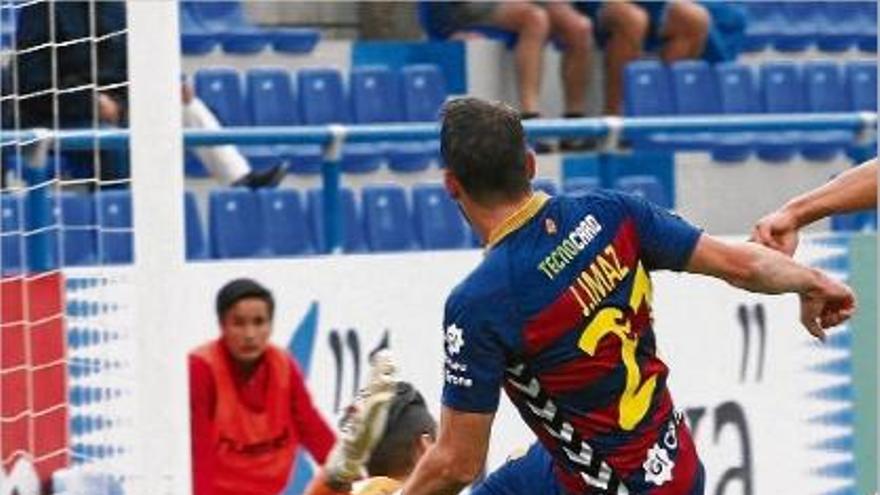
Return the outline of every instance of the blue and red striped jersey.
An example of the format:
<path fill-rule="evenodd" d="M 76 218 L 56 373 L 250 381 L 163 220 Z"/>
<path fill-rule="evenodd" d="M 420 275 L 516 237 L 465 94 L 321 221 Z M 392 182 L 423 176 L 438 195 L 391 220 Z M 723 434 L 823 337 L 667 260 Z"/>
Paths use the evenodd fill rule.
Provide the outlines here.
<path fill-rule="evenodd" d="M 548 197 L 538 192 L 491 235 L 484 261 L 448 296 L 444 320 L 445 364 L 444 405 L 458 411 L 495 412 L 502 387 L 551 456 L 559 482 L 571 493 L 633 493 L 657 495 L 687 493 L 700 465 L 688 431 L 675 411 L 666 384 L 668 368 L 657 356 L 652 324 L 650 271 L 662 269 L 683 270 L 700 236 L 700 230 L 675 215 L 632 195 L 602 190 L 581 196 Z"/>

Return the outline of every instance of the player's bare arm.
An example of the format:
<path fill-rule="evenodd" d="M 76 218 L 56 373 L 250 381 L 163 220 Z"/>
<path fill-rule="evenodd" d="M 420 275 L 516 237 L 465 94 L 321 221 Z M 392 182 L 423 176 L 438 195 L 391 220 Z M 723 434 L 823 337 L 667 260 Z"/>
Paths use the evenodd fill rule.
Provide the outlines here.
<path fill-rule="evenodd" d="M 801 265 L 784 255 L 760 245 L 745 242 L 733 243 L 725 242 L 704 234 L 700 238 L 686 269 L 690 272 L 708 275 L 722 279 L 737 287 L 751 291 L 769 294 L 797 293 L 801 302 L 801 322 L 812 335 L 824 340 L 825 329 L 838 325 L 847 320 L 855 311 L 855 296 L 849 287 L 830 278 L 817 270 Z"/>
<path fill-rule="evenodd" d="M 458 493 L 478 477 L 483 468 L 488 450 L 489 440 L 494 414 L 460 412 L 444 406 L 441 412 L 439 435 L 436 443 L 420 461 L 402 489 L 402 495 L 453 495 Z"/>
<path fill-rule="evenodd" d="M 752 233 L 752 240 L 790 255 L 794 253 L 798 243 L 798 230 L 828 215 L 871 208 L 877 205 L 877 188 L 878 160 L 875 158 L 841 174 L 831 181 L 813 190 L 792 199 L 776 211 L 769 214 L 759 220 L 754 227 Z"/>

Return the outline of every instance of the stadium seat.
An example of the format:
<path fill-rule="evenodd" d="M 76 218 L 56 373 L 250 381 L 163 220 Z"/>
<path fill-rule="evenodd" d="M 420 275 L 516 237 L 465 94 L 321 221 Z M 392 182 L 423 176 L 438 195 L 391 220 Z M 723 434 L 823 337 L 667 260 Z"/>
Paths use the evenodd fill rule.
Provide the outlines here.
<path fill-rule="evenodd" d="M 627 116 L 659 116 L 675 114 L 675 103 L 668 70 L 665 65 L 658 61 L 652 60 L 641 60 L 628 64 L 625 70 L 624 93 L 624 111 Z M 676 143 L 667 141 L 676 141 L 676 137 L 668 133 L 656 133 L 649 135 L 641 135 L 631 138 L 633 147 L 639 149 L 651 149 L 675 147 Z"/>
<path fill-rule="evenodd" d="M 116 190 L 99 191 L 95 195 L 97 199 L 98 216 L 100 225 L 102 242 L 101 247 L 102 263 L 108 264 L 129 263 L 133 261 L 132 207 L 132 199 L 130 190 Z"/>
<path fill-rule="evenodd" d="M 848 110 L 848 103 L 846 97 L 846 90 L 843 77 L 837 63 L 829 61 L 812 61 L 804 64 L 803 73 L 808 111 L 814 112 L 844 112 Z"/>
<path fill-rule="evenodd" d="M 661 62 L 652 60 L 640 60 L 627 65 L 625 72 L 624 94 L 625 114 L 631 116 L 659 116 L 675 114 L 674 100 L 670 84 L 668 71 Z"/>
<path fill-rule="evenodd" d="M 796 64 L 789 62 L 770 62 L 760 67 L 762 96 L 762 105 L 767 113 L 801 113 L 806 110 L 802 79 L 799 68 Z M 797 150 L 797 144 L 802 140 L 802 133 L 785 131 L 775 132 L 759 133 L 756 138 L 757 144 L 757 154 L 760 159 L 769 162 L 780 162 L 787 161 L 793 158 Z"/>
<path fill-rule="evenodd" d="M 858 44 L 859 39 L 860 9 L 858 2 L 823 2 L 816 6 L 819 10 L 817 49 L 824 52 L 843 52 Z"/>
<path fill-rule="evenodd" d="M 362 202 L 364 214 L 364 221 L 367 245 L 370 251 L 374 252 L 397 251 L 405 251 L 413 248 L 412 224 L 406 197 L 406 191 L 400 186 L 386 185 L 388 186 L 366 186 L 362 192 Z"/>
<path fill-rule="evenodd" d="M 401 72 L 402 78 L 402 95 L 405 120 L 416 122 L 436 122 L 440 109 L 447 98 L 446 80 L 441 70 L 436 65 L 428 64 L 415 64 L 403 68 Z"/>
<path fill-rule="evenodd" d="M 719 90 L 720 103 L 722 112 L 726 114 L 748 114 L 760 112 L 759 95 L 751 69 L 747 66 L 735 63 L 722 63 L 715 66 Z M 712 157 L 714 161 L 723 163 L 740 162 L 746 160 L 751 153 L 755 137 L 754 133 L 742 132 L 744 133 L 731 133 L 717 136 L 712 149 Z"/>
<path fill-rule="evenodd" d="M 19 196 L 3 193 L 0 197 L 0 222 L 1 227 L 0 232 L 0 265 L 4 276 L 22 273 L 23 271 L 21 220 L 21 205 Z"/>
<path fill-rule="evenodd" d="M 877 112 L 877 63 L 873 61 L 852 61 L 845 66 L 847 87 L 846 93 L 851 97 L 850 109 L 854 111 L 860 111 Z"/>
<path fill-rule="evenodd" d="M 877 54 L 877 38 L 878 10 L 876 1 L 863 1 L 856 4 L 859 12 L 856 18 L 856 30 L 858 34 L 858 47 L 863 52 Z"/>
<path fill-rule="evenodd" d="M 580 177 L 571 177 L 564 180 L 563 185 L 563 189 L 566 194 L 583 194 L 600 188 L 600 181 L 598 177 L 590 177 L 582 176 Z"/>
<path fill-rule="evenodd" d="M 340 189 L 342 232 L 341 248 L 343 252 L 350 253 L 364 252 L 366 249 L 364 239 L 364 230 L 352 190 L 348 189 Z M 326 251 L 326 240 L 324 234 L 323 190 L 319 189 L 308 190 L 308 210 L 313 236 L 317 249 L 321 252 Z"/>
<path fill-rule="evenodd" d="M 851 232 L 876 231 L 877 227 L 877 219 L 876 212 L 869 210 L 842 214 L 832 215 L 830 218 L 830 223 L 831 231 L 836 232 Z"/>
<path fill-rule="evenodd" d="M 184 55 L 204 55 L 214 50 L 219 42 L 218 37 L 204 28 L 194 16 L 192 9 L 193 2 L 189 1 L 181 1 L 179 4 L 179 19 L 181 34 L 181 49 Z"/>
<path fill-rule="evenodd" d="M 194 20 L 206 30 L 218 37 L 225 52 L 239 54 L 252 54 L 263 50 L 269 43 L 271 38 L 268 32 L 253 26 L 245 18 L 239 1 L 204 1 L 187 2 Z"/>
<path fill-rule="evenodd" d="M 417 240 L 423 249 L 456 249 L 465 247 L 466 239 L 465 223 L 458 208 L 443 186 L 438 184 L 413 186 L 413 215 Z"/>
<path fill-rule="evenodd" d="M 68 193 L 61 193 L 60 200 L 60 206 L 63 246 L 62 253 L 63 257 L 62 266 L 80 266 L 96 264 L 97 259 L 97 244 L 95 202 L 91 195 L 86 193 Z"/>
<path fill-rule="evenodd" d="M 194 74 L 194 87 L 196 95 L 208 106 L 222 124 L 228 126 L 244 126 L 249 124 L 249 119 L 245 108 L 242 87 L 238 71 L 232 68 L 225 67 L 203 68 Z"/>
<path fill-rule="evenodd" d="M 750 52 L 760 51 L 770 46 L 771 42 L 783 23 L 782 13 L 777 4 L 770 2 L 744 2 L 743 5 L 746 9 L 747 16 L 746 31 L 743 43 L 743 50 Z"/>
<path fill-rule="evenodd" d="M 352 115 L 356 123 L 383 123 L 398 122 L 402 120 L 398 75 L 385 66 L 366 66 L 353 68 L 350 77 L 350 84 Z M 411 172 L 424 170 L 428 168 L 434 156 L 428 144 L 421 142 L 389 142 L 381 144 L 388 159 L 390 170 L 400 172 Z"/>
<path fill-rule="evenodd" d="M 558 193 L 558 189 L 556 184 L 550 179 L 543 178 L 539 178 L 532 181 L 532 186 L 534 190 L 541 191 L 551 196 L 556 196 Z"/>
<path fill-rule="evenodd" d="M 211 110 L 222 124 L 226 126 L 246 126 L 251 124 L 251 116 L 246 105 L 239 74 L 237 70 L 230 68 L 217 68 L 198 69 L 194 77 L 196 94 Z M 253 168 L 263 170 L 275 165 L 278 161 L 279 155 L 274 147 L 265 145 L 251 145 L 249 146 L 238 146 L 239 151 L 246 157 Z"/>
<path fill-rule="evenodd" d="M 291 189 L 263 189 L 258 192 L 262 224 L 264 243 L 269 254 L 277 256 L 300 255 L 315 252 L 310 235 L 305 208 L 299 192 Z"/>
<path fill-rule="evenodd" d="M 194 193 L 190 191 L 186 191 L 184 196 L 185 218 L 186 252 L 186 259 L 191 260 L 204 259 L 208 257 L 208 251 L 201 219 L 199 213 Z"/>
<path fill-rule="evenodd" d="M 357 123 L 384 123 L 401 121 L 401 113 L 399 93 L 399 84 L 396 73 L 386 66 L 364 66 L 352 68 L 350 75 L 350 83 L 351 105 L 353 120 Z"/>
<path fill-rule="evenodd" d="M 214 189 L 209 194 L 209 234 L 213 257 L 219 259 L 256 257 L 266 253 L 262 243 L 260 211 L 258 207 L 256 194 L 244 188 Z"/>
<path fill-rule="evenodd" d="M 338 70 L 330 68 L 302 69 L 298 74 L 298 81 L 300 112 L 303 124 L 312 125 L 323 125 L 337 123 L 345 123 L 349 121 L 344 87 L 341 74 Z M 381 167 L 383 160 L 381 147 L 373 143 L 355 143 L 344 145 L 340 165 L 342 171 L 348 173 L 367 173 L 375 171 Z"/>
<path fill-rule="evenodd" d="M 776 7 L 781 10 L 781 22 L 773 38 L 773 48 L 780 52 L 788 53 L 804 51 L 813 45 L 818 36 L 820 25 L 820 15 L 819 2 L 803 1 L 791 1 L 787 2 L 779 2 Z"/>
<path fill-rule="evenodd" d="M 288 126 L 300 124 L 297 102 L 289 71 L 282 68 L 258 68 L 249 70 L 246 76 L 246 105 L 251 122 L 258 126 Z M 274 165 L 280 159 L 289 161 L 289 172 L 296 174 L 315 174 L 320 172 L 323 154 L 320 145 L 274 145 L 270 146 L 248 147 L 249 158 L 260 163 L 255 164 L 255 168 L 264 168 Z"/>
<path fill-rule="evenodd" d="M 844 78 L 838 65 L 833 62 L 809 62 L 804 65 L 803 72 L 807 109 L 812 112 L 848 112 L 849 106 Z M 854 140 L 854 133 L 847 131 L 817 131 L 804 134 L 804 141 L 801 147 L 801 152 L 805 159 L 816 161 L 829 161 Z"/>
<path fill-rule="evenodd" d="M 613 188 L 622 191 L 642 197 L 653 203 L 666 208 L 673 207 L 661 183 L 656 177 L 644 175 L 632 175 L 619 177 L 614 183 Z"/>
<path fill-rule="evenodd" d="M 707 115 L 721 113 L 720 95 L 716 75 L 709 64 L 700 60 L 677 62 L 671 65 L 672 85 L 673 94 L 675 98 L 675 107 L 679 115 Z"/>

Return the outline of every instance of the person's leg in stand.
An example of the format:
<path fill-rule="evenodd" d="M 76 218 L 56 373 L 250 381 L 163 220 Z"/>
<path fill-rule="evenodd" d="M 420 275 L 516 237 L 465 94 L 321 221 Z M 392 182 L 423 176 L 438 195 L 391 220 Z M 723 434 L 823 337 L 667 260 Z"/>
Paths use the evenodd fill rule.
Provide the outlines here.
<path fill-rule="evenodd" d="M 668 63 L 674 61 L 698 58 L 702 55 L 707 38 L 711 22 L 710 16 L 706 8 L 696 3 L 686 0 L 676 0 L 668 3 L 665 9 L 660 29 L 660 36 L 663 42 L 661 53 L 662 59 Z"/>
<path fill-rule="evenodd" d="M 604 113 L 608 115 L 621 115 L 623 110 L 623 72 L 626 64 L 642 56 L 643 45 L 648 34 L 650 20 L 646 12 L 638 6 L 629 2 L 606 2 L 599 11 L 599 25 L 608 37 L 605 49 L 605 106 Z"/>
<path fill-rule="evenodd" d="M 192 150 L 202 162 L 213 177 L 226 185 L 237 186 L 244 186 L 252 188 L 275 187 L 280 183 L 286 173 L 286 167 L 281 163 L 264 171 L 253 171 L 244 156 L 232 145 L 222 145 L 220 146 L 204 146 L 196 147 Z M 207 106 L 199 99 L 194 96 L 192 90 L 187 84 L 182 84 L 183 110 L 183 123 L 185 128 L 208 129 L 219 129 L 223 127 Z"/>

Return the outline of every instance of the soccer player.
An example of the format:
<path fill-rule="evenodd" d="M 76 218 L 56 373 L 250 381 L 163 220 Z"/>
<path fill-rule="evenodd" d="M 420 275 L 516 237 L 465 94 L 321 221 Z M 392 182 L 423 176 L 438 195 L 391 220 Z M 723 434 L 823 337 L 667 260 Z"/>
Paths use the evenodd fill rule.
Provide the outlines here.
<path fill-rule="evenodd" d="M 791 256 L 795 251 L 799 242 L 798 232 L 801 228 L 829 215 L 877 207 L 878 177 L 878 160 L 875 158 L 848 170 L 824 185 L 792 199 L 778 210 L 763 217 L 755 225 L 752 232 L 752 240 Z"/>
<path fill-rule="evenodd" d="M 825 329 L 845 321 L 853 312 L 855 298 L 849 288 L 772 250 L 753 243 L 729 243 L 707 235 L 680 218 L 634 196 L 608 191 L 552 198 L 530 189 L 535 167 L 534 156 L 526 150 L 524 133 L 518 114 L 507 105 L 460 97 L 445 104 L 440 146 L 446 166 L 446 187 L 486 245 L 487 253 L 479 266 L 453 291 L 446 302 L 444 327 L 445 381 L 438 437 L 401 489 L 404 495 L 454 494 L 476 479 L 484 465 L 494 416 L 502 387 L 541 443 L 533 452 L 547 458 L 535 466 L 551 466 L 559 494 L 637 494 L 660 495 L 702 493 L 702 469 L 694 444 L 666 386 L 668 368 L 657 356 L 651 316 L 652 287 L 649 273 L 654 270 L 682 270 L 718 277 L 737 287 L 764 293 L 796 293 L 801 301 L 801 322 L 816 337 L 823 338 Z"/>
<path fill-rule="evenodd" d="M 339 438 L 320 474 L 313 479 L 306 491 L 305 495 L 389 495 L 398 489 L 436 437 L 436 422 L 429 412 L 423 397 L 411 384 L 397 381 L 389 350 L 378 351 L 370 360 L 371 366 L 368 383 L 348 408 L 341 422 Z M 359 482 L 365 471 L 371 478 Z"/>
<path fill-rule="evenodd" d="M 298 366 L 286 351 L 269 343 L 274 312 L 274 301 L 270 291 L 253 280 L 237 279 L 226 284 L 217 294 L 216 309 L 222 336 L 195 349 L 189 356 L 193 482 L 195 495 L 277 495 L 286 486 L 299 444 L 303 445 L 319 463 L 325 460 L 334 442 L 333 432 L 313 404 Z"/>

